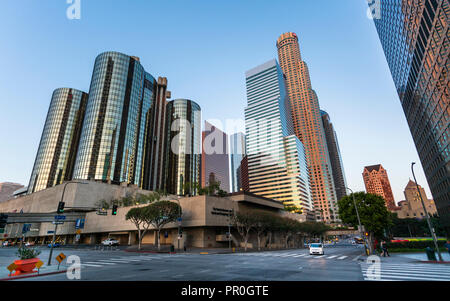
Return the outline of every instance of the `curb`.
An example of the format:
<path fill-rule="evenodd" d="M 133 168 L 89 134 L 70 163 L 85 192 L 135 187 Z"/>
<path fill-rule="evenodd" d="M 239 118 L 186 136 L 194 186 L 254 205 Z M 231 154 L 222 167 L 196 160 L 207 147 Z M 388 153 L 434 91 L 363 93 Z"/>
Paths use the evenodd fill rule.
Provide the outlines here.
<path fill-rule="evenodd" d="M 59 274 L 67 272 L 67 270 L 60 270 L 60 271 L 45 273 L 29 275 L 13 277 L 11 277 L 0 279 L 0 281 L 10 281 L 20 279 L 32 278 L 37 277 L 52 275 Z"/>

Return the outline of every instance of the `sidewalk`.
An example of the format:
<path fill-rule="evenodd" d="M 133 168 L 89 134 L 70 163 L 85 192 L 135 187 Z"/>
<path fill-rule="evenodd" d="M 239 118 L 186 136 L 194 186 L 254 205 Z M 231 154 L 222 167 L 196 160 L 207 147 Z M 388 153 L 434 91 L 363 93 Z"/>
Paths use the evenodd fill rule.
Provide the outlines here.
<path fill-rule="evenodd" d="M 6 268 L 1 270 L 0 271 L 0 281 L 4 281 L 20 279 L 35 277 L 54 274 L 64 273 L 68 270 L 66 270 L 66 266 L 62 264 L 59 268 L 59 271 L 58 269 L 58 265 L 56 264 L 57 265 L 47 266 L 42 266 L 38 274 L 37 272 L 35 273 L 25 274 L 18 276 L 9 276 L 9 272 Z M 13 273 L 11 274 L 14 274 L 14 270 Z"/>

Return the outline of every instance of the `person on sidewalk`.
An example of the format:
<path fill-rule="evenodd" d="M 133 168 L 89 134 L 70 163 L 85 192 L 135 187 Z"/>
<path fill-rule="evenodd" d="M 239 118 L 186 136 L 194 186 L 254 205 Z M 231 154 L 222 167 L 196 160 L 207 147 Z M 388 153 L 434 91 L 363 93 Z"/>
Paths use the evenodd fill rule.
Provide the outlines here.
<path fill-rule="evenodd" d="M 383 253 L 383 257 L 386 257 L 386 254 L 389 258 L 390 256 L 390 254 L 389 254 L 386 242 L 383 242 L 382 247 Z"/>
<path fill-rule="evenodd" d="M 447 241 L 445 245 L 444 243 L 444 247 L 447 248 L 449 254 L 450 256 L 450 239 L 447 239 Z"/>

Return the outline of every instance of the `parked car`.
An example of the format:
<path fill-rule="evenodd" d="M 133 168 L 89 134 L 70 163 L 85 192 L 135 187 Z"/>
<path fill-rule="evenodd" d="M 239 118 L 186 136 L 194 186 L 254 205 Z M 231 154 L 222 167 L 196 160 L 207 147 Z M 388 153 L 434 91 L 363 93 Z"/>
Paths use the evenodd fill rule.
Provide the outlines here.
<path fill-rule="evenodd" d="M 57 248 L 61 246 L 61 244 L 59 243 L 54 243 L 53 246 L 53 248 Z M 51 248 L 52 246 L 51 242 L 49 245 L 48 243 L 48 248 Z"/>
<path fill-rule="evenodd" d="M 3 247 L 11 246 L 11 243 L 8 241 L 4 241 L 2 244 Z"/>
<path fill-rule="evenodd" d="M 25 245 L 26 247 L 33 246 L 36 244 L 33 242 L 29 242 L 25 243 Z"/>
<path fill-rule="evenodd" d="M 103 241 L 102 240 L 102 245 L 107 246 L 115 246 L 119 245 L 119 241 L 116 240 L 111 238 L 109 238 L 107 239 Z"/>
<path fill-rule="evenodd" d="M 312 243 L 310 246 L 310 255 L 316 255 L 314 254 L 320 255 L 324 255 L 324 251 L 323 244 L 321 243 Z"/>

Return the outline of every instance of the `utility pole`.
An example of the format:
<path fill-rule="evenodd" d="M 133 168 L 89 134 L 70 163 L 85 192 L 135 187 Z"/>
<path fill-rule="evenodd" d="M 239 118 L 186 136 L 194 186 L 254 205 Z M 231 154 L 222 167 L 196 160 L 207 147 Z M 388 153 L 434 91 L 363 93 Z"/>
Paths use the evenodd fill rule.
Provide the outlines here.
<path fill-rule="evenodd" d="M 51 262 L 53 251 L 53 249 L 56 237 L 57 226 L 58 226 L 57 222 L 60 222 L 55 220 L 55 227 L 51 244 L 50 249 L 49 257 L 48 262 L 48 266 L 51 266 Z M 63 192 L 61 198 L 60 203 L 63 202 L 64 198 L 65 191 L 68 184 L 88 184 L 86 183 L 75 182 L 71 181 L 73 182 L 66 182 L 64 185 Z M 59 215 L 58 211 L 57 214 Z"/>
<path fill-rule="evenodd" d="M 428 225 L 432 238 L 434 242 L 435 247 L 438 253 L 439 259 L 441 261 L 443 261 L 443 259 L 440 251 L 438 245 L 437 238 L 435 232 L 435 230 L 432 224 L 428 213 L 424 202 L 422 196 L 420 192 L 419 186 L 416 179 L 414 171 L 414 165 L 417 163 L 413 162 L 412 161 L 411 167 L 413 175 L 417 189 L 421 202 L 427 221 Z"/>
<path fill-rule="evenodd" d="M 349 190 L 350 190 L 352 195 L 353 201 L 357 216 L 359 226 L 359 230 L 361 238 L 363 238 L 365 243 L 365 255 L 367 255 L 367 241 L 365 235 L 363 235 L 363 231 L 361 222 L 358 209 L 357 207 L 355 198 L 353 190 L 347 187 L 345 188 Z"/>

